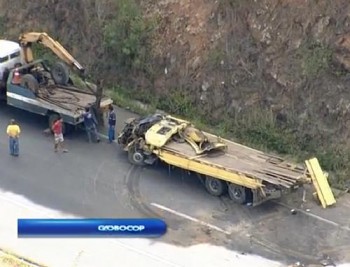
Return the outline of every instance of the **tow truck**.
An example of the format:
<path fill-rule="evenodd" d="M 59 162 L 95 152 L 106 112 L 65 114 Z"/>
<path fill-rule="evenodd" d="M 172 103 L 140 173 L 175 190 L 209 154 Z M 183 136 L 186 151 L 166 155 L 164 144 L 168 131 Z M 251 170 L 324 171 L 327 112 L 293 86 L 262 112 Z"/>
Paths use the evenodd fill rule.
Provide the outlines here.
<path fill-rule="evenodd" d="M 48 117 L 48 125 L 50 129 L 57 117 L 61 116 L 64 122 L 64 132 L 67 133 L 83 123 L 83 119 L 81 115 L 86 107 L 92 107 L 95 112 L 105 112 L 108 106 L 114 102 L 111 99 L 104 96 L 99 100 L 97 96 L 97 87 L 93 84 L 86 81 L 86 72 L 82 65 L 70 55 L 68 51 L 60 44 L 45 33 L 29 32 L 19 36 L 19 44 L 10 41 L 0 42 L 0 47 L 2 43 L 11 46 L 11 55 L 21 55 L 20 60 L 12 61 L 9 54 L 8 61 L 2 71 L 1 95 L 8 105 L 33 113 L 42 115 Z M 32 43 L 39 43 L 50 49 L 60 60 L 50 67 L 45 60 L 39 59 L 37 60 L 33 58 Z M 70 76 L 69 67 L 73 68 L 78 71 L 79 76 L 84 84 L 84 88 L 77 87 Z M 19 74 L 20 78 L 20 82 L 14 84 L 15 76 Z"/>
<path fill-rule="evenodd" d="M 131 118 L 125 121 L 125 125 L 118 137 L 117 141 L 124 151 L 127 151 L 129 160 L 133 164 L 142 166 L 147 165 L 152 165 L 159 161 L 164 162 L 170 166 L 180 168 L 197 175 L 211 195 L 219 197 L 227 193 L 232 200 L 239 204 L 249 204 L 256 206 L 268 200 L 281 198 L 282 195 L 312 182 L 316 189 L 316 193 L 324 209 L 336 203 L 327 179 L 327 173 L 323 172 L 316 158 L 305 161 L 306 165 L 293 164 L 278 156 L 268 154 L 203 131 L 199 129 L 189 121 L 164 114 L 151 114 L 151 115 L 139 118 Z"/>

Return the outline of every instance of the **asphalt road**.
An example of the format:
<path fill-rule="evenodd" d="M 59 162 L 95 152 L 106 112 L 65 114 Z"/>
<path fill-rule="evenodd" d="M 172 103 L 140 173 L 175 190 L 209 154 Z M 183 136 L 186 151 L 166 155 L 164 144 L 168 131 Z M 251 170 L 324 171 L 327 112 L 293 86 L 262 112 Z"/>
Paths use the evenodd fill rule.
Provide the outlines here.
<path fill-rule="evenodd" d="M 317 206 L 310 200 L 302 206 L 299 193 L 283 202 L 286 206 L 274 203 L 270 203 L 254 208 L 236 205 L 227 198 L 216 198 L 207 194 L 198 180 L 185 172 L 162 165 L 142 168 L 132 166 L 128 163 L 126 155 L 116 145 L 103 142 L 96 144 L 87 144 L 84 133 L 77 133 L 66 137 L 66 145 L 69 150 L 68 154 L 54 153 L 52 137 L 41 134 L 46 127 L 46 121 L 43 117 L 34 115 L 3 105 L 0 109 L 0 188 L 23 196 L 40 205 L 74 215 L 84 217 L 162 217 L 167 221 L 169 228 L 168 234 L 161 241 L 186 247 L 195 244 L 208 243 L 247 253 L 254 253 L 271 259 L 289 263 L 297 261 L 308 263 L 318 262 L 325 254 L 337 261 L 350 261 L 350 216 L 348 211 L 350 207 L 349 197 L 345 197 L 335 209 L 323 210 Z M 14 158 L 8 155 L 8 145 L 5 131 L 7 123 L 11 118 L 15 118 L 23 129 L 20 141 L 20 157 Z M 118 109 L 118 128 L 122 127 L 123 120 L 131 116 L 131 113 Z M 290 207 L 302 209 L 295 215 L 291 215 Z M 311 211 L 302 212 L 307 209 Z"/>

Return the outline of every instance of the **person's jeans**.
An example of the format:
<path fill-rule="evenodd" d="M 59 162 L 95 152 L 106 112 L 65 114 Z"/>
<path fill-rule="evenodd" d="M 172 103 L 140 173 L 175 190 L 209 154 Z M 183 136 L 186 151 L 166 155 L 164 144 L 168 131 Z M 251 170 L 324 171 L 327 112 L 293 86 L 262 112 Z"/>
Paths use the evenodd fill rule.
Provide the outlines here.
<path fill-rule="evenodd" d="M 108 134 L 109 142 L 113 142 L 115 139 L 115 126 L 113 125 L 109 125 L 108 132 Z"/>
<path fill-rule="evenodd" d="M 88 140 L 91 144 L 92 141 L 96 142 L 100 140 L 99 139 L 97 130 L 95 126 L 91 127 L 86 128 L 87 136 L 88 136 Z"/>
<path fill-rule="evenodd" d="M 9 140 L 9 146 L 10 154 L 14 156 L 18 156 L 19 154 L 19 142 L 18 138 L 10 137 Z"/>

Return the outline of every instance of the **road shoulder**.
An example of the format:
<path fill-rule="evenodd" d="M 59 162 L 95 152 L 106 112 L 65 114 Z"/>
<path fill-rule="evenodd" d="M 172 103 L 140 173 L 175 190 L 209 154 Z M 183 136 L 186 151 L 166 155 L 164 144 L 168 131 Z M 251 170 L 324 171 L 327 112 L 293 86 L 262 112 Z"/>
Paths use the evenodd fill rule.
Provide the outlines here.
<path fill-rule="evenodd" d="M 44 265 L 40 265 L 29 260 L 14 254 L 12 252 L 6 251 L 0 249 L 0 265 L 3 267 L 44 267 Z"/>

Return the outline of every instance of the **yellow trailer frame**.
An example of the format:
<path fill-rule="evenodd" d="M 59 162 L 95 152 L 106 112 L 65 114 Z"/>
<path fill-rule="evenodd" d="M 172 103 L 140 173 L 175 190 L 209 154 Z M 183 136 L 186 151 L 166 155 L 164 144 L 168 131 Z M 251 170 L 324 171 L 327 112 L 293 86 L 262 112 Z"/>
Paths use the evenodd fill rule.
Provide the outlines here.
<path fill-rule="evenodd" d="M 268 154 L 211 134 L 199 131 L 190 122 L 170 116 L 166 116 L 160 121 L 151 126 L 145 133 L 143 137 L 133 138 L 128 144 L 124 144 L 124 149 L 130 153 L 142 153 L 160 160 L 171 166 L 177 167 L 200 175 L 201 177 L 219 180 L 226 183 L 228 187 L 233 186 L 251 190 L 254 200 L 252 204 L 256 205 L 269 199 L 280 197 L 283 191 L 295 188 L 306 183 L 313 183 L 321 203 L 324 208 L 336 203 L 327 179 L 316 158 L 306 161 L 306 166 L 300 166 L 289 163 L 280 157 Z M 206 148 L 201 146 L 202 142 L 207 142 L 214 151 L 217 149 L 222 153 L 216 155 L 210 154 Z M 172 138 L 176 134 L 183 138 L 183 142 L 178 142 Z M 127 123 L 133 123 L 129 119 Z"/>
<path fill-rule="evenodd" d="M 158 158 L 170 165 L 201 174 L 207 175 L 213 177 L 220 179 L 242 186 L 252 189 L 257 189 L 263 187 L 262 181 L 258 179 L 247 177 L 246 175 L 233 172 L 222 167 L 216 166 L 207 161 L 200 161 L 196 160 L 201 156 L 196 157 L 188 158 L 182 155 L 176 154 L 172 152 L 160 149 L 156 149 L 152 152 L 159 157 Z"/>

